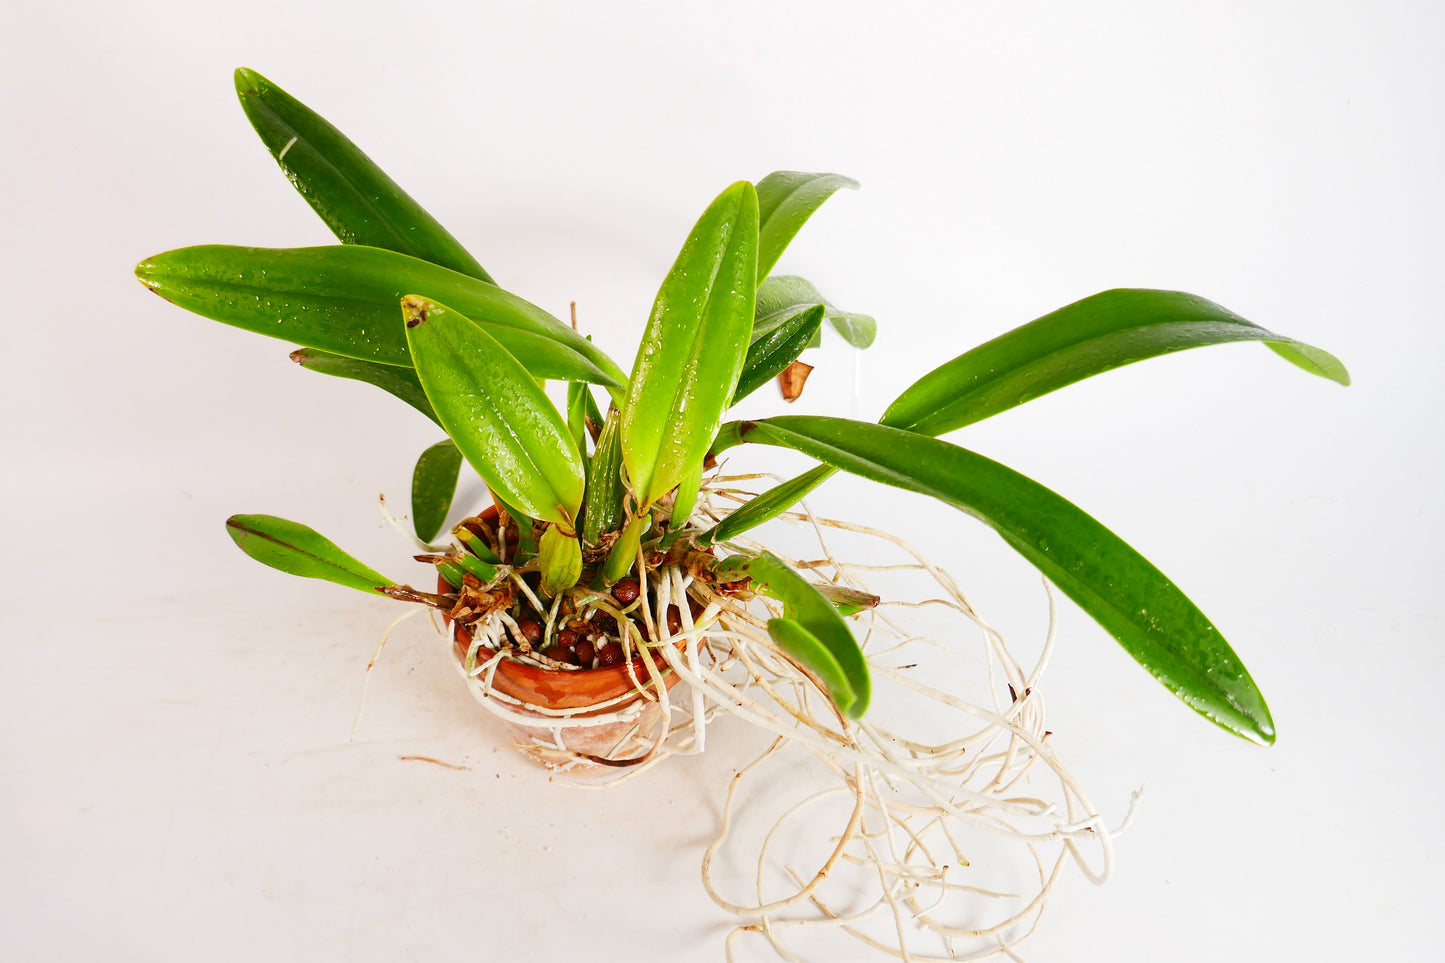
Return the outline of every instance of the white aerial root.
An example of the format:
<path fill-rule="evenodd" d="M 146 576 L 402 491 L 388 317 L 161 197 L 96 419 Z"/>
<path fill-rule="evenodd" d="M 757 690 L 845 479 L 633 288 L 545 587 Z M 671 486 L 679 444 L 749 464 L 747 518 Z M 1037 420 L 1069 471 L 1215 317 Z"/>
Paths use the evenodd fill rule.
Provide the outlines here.
<path fill-rule="evenodd" d="M 462 669 L 474 696 L 511 726 L 530 755 L 588 789 L 616 785 L 671 755 L 702 750 L 709 721 L 726 712 L 771 736 L 770 745 L 729 780 L 719 833 L 702 856 L 702 880 L 713 901 L 744 920 L 726 941 L 729 961 L 744 934 L 759 933 L 785 960 L 801 959 L 794 944 L 804 938 L 814 958 L 857 958 L 828 934 L 852 938 L 890 957 L 906 961 L 1019 959 L 1014 950 L 1035 931 L 1046 903 L 1070 862 L 1097 883 L 1112 871 L 1112 839 L 1131 819 L 1137 792 L 1122 825 L 1112 831 L 1053 749 L 1038 686 L 1054 642 L 1054 596 L 1049 592 L 1049 628 L 1035 664 L 1021 665 L 999 633 L 981 619 L 951 578 L 894 535 L 801 512 L 785 516 L 810 528 L 818 558 L 794 558 L 769 547 L 791 565 L 838 585 L 870 591 L 860 575 L 909 576 L 912 598 L 894 601 L 895 592 L 853 621 L 873 671 L 874 705 L 861 723 L 844 722 L 810 674 L 776 649 L 765 628 L 773 603 L 763 598 L 742 602 L 674 564 L 649 572 L 639 560 L 640 599 L 625 609 L 606 596 L 594 603 L 626 629 L 624 647 L 646 660 L 646 692 L 579 710 L 544 710 L 506 697 L 492 686 L 501 661 L 518 657 L 500 643 L 506 615 L 498 612 L 478 627 Z M 707 528 L 726 515 L 744 477 L 713 478 L 693 520 Z M 674 606 L 682 629 L 654 644 L 642 638 L 625 614 L 637 608 L 652 639 Z M 835 532 L 839 539 L 867 541 L 868 565 L 845 564 L 829 548 Z M 911 623 L 951 619 L 946 648 Z M 732 893 L 745 863 L 753 865 L 750 893 Z M 550 639 L 556 606 L 545 617 Z M 945 691 L 971 689 L 973 699 Z M 702 607 L 695 620 L 688 597 Z"/>

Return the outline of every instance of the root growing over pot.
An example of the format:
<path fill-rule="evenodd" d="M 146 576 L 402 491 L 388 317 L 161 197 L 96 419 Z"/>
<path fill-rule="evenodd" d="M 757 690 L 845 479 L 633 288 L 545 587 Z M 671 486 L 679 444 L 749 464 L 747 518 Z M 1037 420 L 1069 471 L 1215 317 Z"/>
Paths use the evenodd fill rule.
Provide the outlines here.
<path fill-rule="evenodd" d="M 1054 644 L 1054 596 L 1048 591 L 1049 625 L 1038 659 L 1025 667 L 948 576 L 899 538 L 873 529 L 818 517 L 805 510 L 787 517 L 811 533 L 817 557 L 784 559 L 816 579 L 871 595 L 867 580 L 907 577 L 913 597 L 899 600 L 896 591 L 852 621 L 875 679 L 874 707 L 862 722 L 844 721 L 813 676 L 772 644 L 765 622 L 778 614 L 776 603 L 715 584 L 682 561 L 638 562 L 639 598 L 624 608 L 601 596 L 589 602 L 617 622 L 628 659 L 639 656 L 646 673 L 629 671 L 639 690 L 605 704 L 558 711 L 528 705 L 497 690 L 496 673 L 506 659 L 530 659 L 504 644 L 513 618 L 499 611 L 475 626 L 461 669 L 479 702 L 514 728 L 526 753 L 582 787 L 601 788 L 629 779 L 669 756 L 703 751 L 710 725 L 724 715 L 746 722 L 772 737 L 769 746 L 730 778 L 718 836 L 704 852 L 701 877 L 712 900 L 743 920 L 727 939 L 727 958 L 752 933 L 768 941 L 785 960 L 802 959 L 792 944 L 805 934 L 811 953 L 849 954 L 832 940 L 850 938 L 900 960 L 1018 959 L 1014 949 L 1035 931 L 1046 903 L 1069 863 L 1100 884 L 1112 873 L 1112 839 L 1131 819 L 1137 791 L 1121 826 L 1111 830 L 1054 750 L 1038 685 Z M 924 682 L 918 664 L 955 656 L 966 636 L 975 638 L 972 701 Z M 735 487 L 752 476 L 712 478 L 692 519 L 699 530 L 709 528 L 748 496 Z M 829 548 L 834 537 L 865 543 L 871 564 L 845 564 Z M 966 691 L 968 680 L 956 662 L 926 673 Z M 745 862 L 753 865 L 750 893 L 727 891 Z M 558 613 L 535 604 L 550 639 Z M 913 622 L 952 623 L 920 632 Z M 456 625 L 438 630 L 455 642 Z M 934 639 L 947 631 L 947 649 Z"/>

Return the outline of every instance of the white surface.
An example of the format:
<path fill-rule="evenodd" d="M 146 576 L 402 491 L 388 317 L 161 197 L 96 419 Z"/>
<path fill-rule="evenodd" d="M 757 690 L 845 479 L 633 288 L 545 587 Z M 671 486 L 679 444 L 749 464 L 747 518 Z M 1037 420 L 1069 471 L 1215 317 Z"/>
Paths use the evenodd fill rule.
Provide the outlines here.
<path fill-rule="evenodd" d="M 401 629 L 377 673 L 358 739 L 347 742 L 368 652 L 394 611 L 387 603 L 264 571 L 232 549 L 220 523 L 232 511 L 266 511 L 304 519 L 384 569 L 407 550 L 375 522 L 377 491 L 404 501 L 410 464 L 433 432 L 378 391 L 306 375 L 285 361 L 286 346 L 198 320 L 147 296 L 129 275 L 142 256 L 191 243 L 326 244 L 327 233 L 278 175 L 235 104 L 229 71 L 242 64 L 265 73 L 339 124 L 460 237 L 503 284 L 560 315 L 576 299 L 583 322 L 625 365 L 661 275 L 696 215 L 722 185 L 779 168 L 844 171 L 865 187 L 828 203 L 780 266 L 812 278 L 835 302 L 875 313 L 882 329 L 853 399 L 847 353 L 832 353 L 805 400 L 869 418 L 926 367 L 1090 292 L 1121 285 L 1185 288 L 1341 356 L 1356 377 L 1348 391 L 1305 376 L 1254 345 L 1195 351 L 1080 384 L 955 437 L 1055 487 L 1124 535 L 1180 583 L 1230 637 L 1270 699 L 1281 737 L 1269 752 L 1230 739 L 1176 704 L 1074 611 L 1048 681 L 1052 725 L 1085 785 L 1114 814 L 1141 781 L 1150 787 L 1108 887 L 1069 878 L 1025 957 L 1031 960 L 1426 959 L 1433 949 L 1442 847 L 1431 808 L 1442 795 L 1437 694 L 1441 683 L 1438 267 L 1442 256 L 1440 11 L 1427 3 L 1079 4 L 727 4 L 430 4 L 254 2 L 221 8 L 143 1 L 33 5 L 4 14 L 3 109 L 9 359 L 4 385 L 5 608 L 0 643 L 0 956 L 9 959 L 718 959 L 727 922 L 697 884 L 698 859 L 746 733 L 607 796 L 562 791 L 507 752 L 418 622 Z M 882 515 L 955 570 L 1004 629 L 1037 618 L 1037 584 L 997 540 L 961 515 L 931 522 L 909 498 Z M 870 489 L 841 484 L 819 506 L 855 512 Z M 398 759 L 409 754 L 469 767 L 461 772 Z"/>

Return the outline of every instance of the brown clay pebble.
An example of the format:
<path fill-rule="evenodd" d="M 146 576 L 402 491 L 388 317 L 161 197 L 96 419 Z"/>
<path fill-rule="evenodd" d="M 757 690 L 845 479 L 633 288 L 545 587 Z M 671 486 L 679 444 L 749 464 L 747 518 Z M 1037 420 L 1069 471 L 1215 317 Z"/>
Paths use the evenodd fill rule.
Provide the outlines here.
<path fill-rule="evenodd" d="M 629 605 L 636 600 L 640 592 L 639 584 L 635 579 L 627 578 L 619 581 L 612 587 L 611 594 L 622 605 Z"/>
<path fill-rule="evenodd" d="M 623 651 L 621 645 L 616 642 L 608 642 L 597 652 L 599 667 L 610 667 L 622 664 L 623 660 Z"/>
<path fill-rule="evenodd" d="M 579 661 L 575 653 L 571 650 L 561 645 L 552 645 L 543 650 L 542 654 L 547 657 L 556 661 L 573 665 L 580 665 Z"/>
<path fill-rule="evenodd" d="M 574 648 L 579 664 L 585 667 L 591 667 L 596 655 L 596 647 L 590 639 L 582 639 L 576 643 Z"/>
<path fill-rule="evenodd" d="M 683 627 L 679 609 L 675 605 L 669 607 L 667 611 L 667 625 L 669 634 L 677 634 L 681 632 Z"/>
<path fill-rule="evenodd" d="M 540 622 L 534 619 L 523 619 L 518 621 L 517 625 L 523 636 L 528 643 L 534 645 L 541 641 L 542 637 L 542 626 Z"/>
<path fill-rule="evenodd" d="M 571 628 L 563 628 L 558 632 L 557 637 L 558 645 L 569 648 L 574 646 L 579 640 L 579 633 L 575 630 Z"/>

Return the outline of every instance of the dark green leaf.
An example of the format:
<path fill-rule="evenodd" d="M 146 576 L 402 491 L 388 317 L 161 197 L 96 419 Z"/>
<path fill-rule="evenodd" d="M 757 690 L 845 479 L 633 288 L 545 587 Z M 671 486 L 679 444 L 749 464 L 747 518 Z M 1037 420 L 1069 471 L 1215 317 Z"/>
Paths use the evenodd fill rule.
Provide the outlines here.
<path fill-rule="evenodd" d="M 137 266 L 136 273 L 141 282 L 167 300 L 210 319 L 360 360 L 400 366 L 411 366 L 406 339 L 397 318 L 397 304 L 404 295 L 417 291 L 455 308 L 484 328 L 536 377 L 589 381 L 617 388 L 625 378 L 617 365 L 587 340 L 543 310 L 495 286 L 424 261 L 381 249 L 354 245 L 287 249 L 273 249 L 210 245 L 169 251 Z"/>
<path fill-rule="evenodd" d="M 1257 339 L 1308 372 L 1348 385 L 1349 377 L 1344 365 L 1324 351 L 1264 330 L 1210 301 L 1185 293 L 1142 289 L 1118 289 L 1086 298 L 1009 332 L 950 361 L 924 376 L 892 402 L 882 423 L 934 436 L 960 428 L 1079 380 L 1136 361 L 1192 347 Z M 766 492 L 737 511 L 714 530 L 714 539 L 727 540 L 786 511 L 830 476 L 832 470 L 822 466 Z M 807 293 L 795 285 L 784 293 L 797 298 Z M 779 291 L 766 292 L 775 301 L 782 296 Z"/>
<path fill-rule="evenodd" d="M 760 220 L 758 264 L 758 280 L 766 278 L 788 245 L 810 217 L 833 193 L 842 188 L 856 189 L 860 186 L 852 179 L 837 174 L 778 171 L 765 176 L 756 186 Z"/>
<path fill-rule="evenodd" d="M 362 361 L 314 348 L 300 348 L 291 353 L 290 358 L 306 369 L 337 377 L 364 382 L 379 387 L 413 407 L 439 425 L 438 421 L 413 369 L 399 366 Z"/>
<path fill-rule="evenodd" d="M 1313 373 L 1347 385 L 1350 379 L 1343 365 L 1328 353 L 1263 329 L 1207 299 L 1180 292 L 1139 289 L 1117 289 L 1090 296 L 1013 330 L 934 369 L 899 396 L 885 413 L 882 423 L 936 436 L 971 424 L 1075 382 L 1133 362 L 1194 347 L 1240 341 L 1263 341 L 1290 361 Z"/>
<path fill-rule="evenodd" d="M 1142 665 L 1187 704 L 1226 729 L 1265 745 L 1274 742 L 1274 728 L 1267 705 L 1241 661 L 1203 613 L 1159 570 L 1091 516 L 1037 482 L 977 454 L 942 441 L 904 430 L 841 419 L 798 416 L 745 423 L 724 434 L 749 442 L 793 448 L 833 466 L 884 483 L 934 497 L 985 522 L 1101 624 Z"/>
<path fill-rule="evenodd" d="M 704 538 L 705 543 L 727 541 L 786 512 L 834 474 L 836 470 L 826 465 L 819 465 L 803 474 L 775 486 L 747 502 L 711 530 Z M 716 445 L 713 451 L 722 451 Z M 724 426 L 725 431 L 732 426 Z"/>
<path fill-rule="evenodd" d="M 748 350 L 730 406 L 736 404 L 759 387 L 771 380 L 791 364 L 812 340 L 822 322 L 825 309 L 821 303 L 797 311 L 759 337 L 754 338 Z"/>
<path fill-rule="evenodd" d="M 740 181 L 724 191 L 701 216 L 660 289 L 638 353 L 622 410 L 622 457 L 642 511 L 671 489 L 704 458 L 736 385 L 749 342 L 754 312 L 757 247 L 757 202 L 752 184 Z"/>
<path fill-rule="evenodd" d="M 396 583 L 364 565 L 338 548 L 334 543 L 307 526 L 271 515 L 252 514 L 231 516 L 226 523 L 228 533 L 246 554 L 266 565 L 297 576 L 322 579 L 365 592 L 373 592 Z"/>
<path fill-rule="evenodd" d="M 343 243 L 367 245 L 406 254 L 487 282 L 493 280 L 474 258 L 428 213 L 333 125 L 259 74 L 242 67 L 235 72 L 235 87 L 248 119 L 295 188 Z"/>
<path fill-rule="evenodd" d="M 581 506 L 583 491 L 583 463 L 560 415 L 528 372 L 483 328 L 456 311 L 420 297 L 409 296 L 402 300 L 405 328 L 420 381 L 449 436 L 495 494 L 530 517 L 558 523 L 571 530 Z"/>
<path fill-rule="evenodd" d="M 841 311 L 826 300 L 810 282 L 800 277 L 783 275 L 769 277 L 760 284 L 757 299 L 754 338 L 767 332 L 800 309 L 818 304 L 824 305 L 826 318 L 851 346 L 862 349 L 870 347 L 876 336 L 876 321 L 870 316 Z M 817 334 L 808 347 L 815 347 L 821 342 Z"/>
<path fill-rule="evenodd" d="M 431 542 L 444 526 L 456 491 L 462 459 L 461 452 L 450 439 L 427 448 L 418 459 L 413 473 L 411 498 L 413 523 L 417 536 L 424 542 Z"/>

